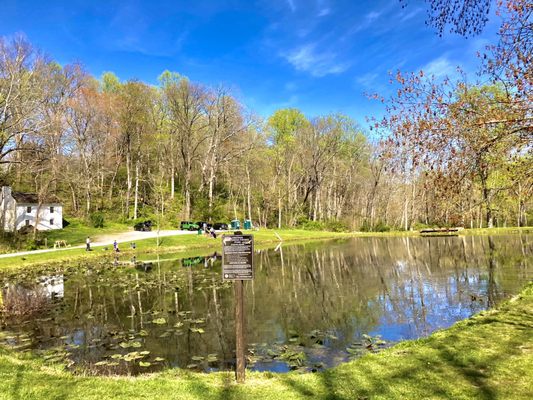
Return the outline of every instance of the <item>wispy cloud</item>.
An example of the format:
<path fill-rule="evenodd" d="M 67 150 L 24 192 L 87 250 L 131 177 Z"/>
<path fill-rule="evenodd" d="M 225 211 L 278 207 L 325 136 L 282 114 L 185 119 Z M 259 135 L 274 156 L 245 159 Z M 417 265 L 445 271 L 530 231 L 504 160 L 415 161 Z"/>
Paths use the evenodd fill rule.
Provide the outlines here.
<path fill-rule="evenodd" d="M 288 5 L 292 12 L 295 12 L 296 11 L 296 7 L 294 1 L 295 0 L 286 0 Z"/>
<path fill-rule="evenodd" d="M 356 82 L 367 89 L 374 88 L 376 83 L 376 79 L 379 77 L 379 73 L 367 73 L 363 75 L 356 78 Z"/>
<path fill-rule="evenodd" d="M 453 63 L 446 57 L 448 56 L 443 55 L 431 61 L 422 67 L 421 70 L 423 70 L 426 75 L 432 75 L 436 78 L 443 78 L 447 76 L 451 77 L 457 73 L 457 70 Z"/>
<path fill-rule="evenodd" d="M 361 22 L 352 27 L 346 34 L 341 37 L 341 40 L 345 40 L 352 35 L 368 28 L 382 15 L 382 12 L 375 11 L 371 11 L 365 15 Z"/>
<path fill-rule="evenodd" d="M 371 23 L 380 17 L 382 13 L 380 12 L 375 11 L 371 11 L 371 12 L 365 15 L 365 20 L 367 23 Z"/>
<path fill-rule="evenodd" d="M 417 8 L 408 13 L 403 14 L 400 20 L 400 22 L 405 22 L 413 18 L 421 12 L 424 10 L 421 8 Z"/>
<path fill-rule="evenodd" d="M 350 66 L 350 64 L 345 62 L 338 62 L 336 53 L 329 52 L 319 52 L 316 48 L 316 44 L 306 44 L 287 53 L 281 54 L 295 69 L 301 71 L 309 73 L 313 76 L 317 77 L 321 77 L 332 74 L 339 74 L 347 70 Z"/>
<path fill-rule="evenodd" d="M 320 9 L 317 15 L 319 17 L 323 17 L 329 15 L 331 12 L 330 8 L 324 8 Z"/>

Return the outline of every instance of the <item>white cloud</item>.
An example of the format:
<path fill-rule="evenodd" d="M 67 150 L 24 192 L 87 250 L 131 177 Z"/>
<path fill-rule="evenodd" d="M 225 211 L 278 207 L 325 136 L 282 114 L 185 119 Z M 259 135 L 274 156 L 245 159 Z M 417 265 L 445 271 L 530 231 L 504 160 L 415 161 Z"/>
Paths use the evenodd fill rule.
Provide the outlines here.
<path fill-rule="evenodd" d="M 324 9 L 320 9 L 317 15 L 319 17 L 323 17 L 329 15 L 331 12 L 330 8 L 322 8 Z"/>
<path fill-rule="evenodd" d="M 408 13 L 405 14 L 401 17 L 400 22 L 404 22 L 409 20 L 413 18 L 420 13 L 420 12 L 424 10 L 421 8 L 417 8 Z"/>
<path fill-rule="evenodd" d="M 368 88 L 372 88 L 375 86 L 376 78 L 378 78 L 379 74 L 377 73 L 367 73 L 363 75 L 356 78 L 356 82 L 368 89 Z"/>
<path fill-rule="evenodd" d="M 365 15 L 362 21 L 355 25 L 342 36 L 340 40 L 345 40 L 354 34 L 364 30 L 370 27 L 382 14 L 382 12 L 372 11 Z"/>
<path fill-rule="evenodd" d="M 421 68 L 425 74 L 431 76 L 432 74 L 436 78 L 443 78 L 447 76 L 450 77 L 456 74 L 457 72 L 456 68 L 448 58 L 444 55 L 437 58 L 431 61 L 427 64 Z"/>
<path fill-rule="evenodd" d="M 295 12 L 296 8 L 294 1 L 295 0 L 287 0 L 287 3 L 292 12 Z"/>
<path fill-rule="evenodd" d="M 329 52 L 317 52 L 315 44 L 308 44 L 281 55 L 297 70 L 307 72 L 316 77 L 322 77 L 331 74 L 338 74 L 344 72 L 350 67 L 350 63 L 341 63 L 336 61 L 336 54 Z"/>
<path fill-rule="evenodd" d="M 381 16 L 381 12 L 372 11 L 365 16 L 365 22 L 369 24 L 376 20 L 377 19 Z"/>

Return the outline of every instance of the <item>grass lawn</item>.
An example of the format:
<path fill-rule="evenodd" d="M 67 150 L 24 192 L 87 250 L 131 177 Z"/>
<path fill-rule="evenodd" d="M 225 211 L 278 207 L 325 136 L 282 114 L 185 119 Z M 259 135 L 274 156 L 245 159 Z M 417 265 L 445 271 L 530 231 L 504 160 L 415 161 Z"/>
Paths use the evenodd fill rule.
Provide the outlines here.
<path fill-rule="evenodd" d="M 114 222 L 106 222 L 103 228 L 96 228 L 86 225 L 85 221 L 77 219 L 69 219 L 69 225 L 62 229 L 45 231 L 39 232 L 37 238 L 42 239 L 46 239 L 48 248 L 53 248 L 54 242 L 58 240 L 64 240 L 68 244 L 72 246 L 84 244 L 87 236 L 93 238 L 97 236 L 117 233 L 134 230 L 130 225 Z M 5 252 L 12 252 L 25 251 L 24 248 L 17 250 L 8 243 L 3 241 L 0 245 L 1 249 Z M 28 240 L 33 238 L 31 232 L 28 236 Z"/>
<path fill-rule="evenodd" d="M 346 400 L 371 399 L 531 399 L 533 395 L 533 284 L 530 284 L 516 297 L 495 310 L 487 311 L 423 339 L 405 342 L 377 354 L 372 354 L 321 373 L 292 373 L 284 374 L 248 372 L 246 384 L 236 385 L 230 372 L 206 374 L 190 372 L 177 369 L 140 377 L 105 377 L 75 376 L 56 365 L 49 365 L 29 354 L 18 354 L 6 349 L 0 350 L 0 399 L 244 399 L 271 399 L 280 400 L 303 399 Z"/>
<path fill-rule="evenodd" d="M 137 250 L 131 250 L 128 243 L 120 243 L 121 255 L 135 254 L 140 255 L 144 253 L 179 253 L 185 257 L 199 254 L 199 252 L 212 249 L 221 250 L 222 246 L 220 236 L 215 240 L 205 235 L 187 235 L 160 237 L 158 247 L 156 238 L 141 240 L 136 240 Z M 70 261 L 80 259 L 87 259 L 100 257 L 104 255 L 110 255 L 112 246 L 106 246 L 107 252 L 101 247 L 93 247 L 93 252 L 87 252 L 83 249 L 69 249 L 55 252 L 41 253 L 5 258 L 0 258 L 0 268 L 10 267 L 14 268 L 37 264 L 59 261 Z M 354 234 L 316 231 L 294 230 L 261 230 L 251 232 L 254 236 L 255 247 L 258 248 L 271 246 L 279 242 L 277 234 L 286 242 L 291 242 L 337 238 L 345 238 L 354 236 Z"/>
<path fill-rule="evenodd" d="M 75 245 L 84 244 L 87 236 L 94 237 L 99 235 L 110 234 L 133 230 L 131 226 L 115 222 L 105 222 L 104 227 L 102 228 L 95 228 L 87 225 L 83 221 L 75 219 L 69 219 L 69 225 L 63 229 L 43 232 L 43 236 L 47 238 L 49 247 L 52 247 L 54 242 L 57 240 L 64 240 L 71 245 Z"/>
<path fill-rule="evenodd" d="M 265 229 L 257 231 L 249 231 L 254 235 L 256 248 L 273 246 L 279 242 L 276 233 L 280 235 L 284 242 L 291 242 L 339 238 L 358 237 L 386 237 L 419 236 L 419 232 L 404 231 L 380 232 L 359 232 L 343 233 L 289 229 Z M 142 257 L 142 253 L 179 253 L 184 257 L 198 255 L 203 251 L 212 249 L 221 250 L 221 241 L 204 236 L 190 235 L 161 237 L 158 248 L 156 238 L 141 240 L 136 240 L 137 249 L 136 254 Z M 93 252 L 88 253 L 83 249 L 70 249 L 54 252 L 27 255 L 0 259 L 0 268 L 9 267 L 20 267 L 29 265 L 59 261 L 68 261 L 94 258 L 107 254 L 102 247 L 93 247 Z M 100 235 L 123 232 L 132 228 L 122 224 L 110 224 L 101 229 L 87 227 L 78 222 L 74 222 L 65 229 L 47 233 L 49 238 L 49 243 L 62 238 L 72 245 L 84 243 L 87 236 L 96 237 Z M 533 233 L 533 227 L 519 228 L 464 229 L 460 235 L 489 235 L 514 234 L 518 233 L 527 234 Z M 127 243 L 121 243 L 122 254 L 134 254 Z"/>

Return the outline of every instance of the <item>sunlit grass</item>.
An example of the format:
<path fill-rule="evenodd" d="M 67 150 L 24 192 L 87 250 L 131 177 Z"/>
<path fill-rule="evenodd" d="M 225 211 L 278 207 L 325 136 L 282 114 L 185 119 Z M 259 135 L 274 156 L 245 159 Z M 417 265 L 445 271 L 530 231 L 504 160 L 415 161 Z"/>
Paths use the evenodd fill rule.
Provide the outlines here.
<path fill-rule="evenodd" d="M 533 284 L 529 284 L 520 295 L 491 311 L 487 311 L 423 339 L 405 342 L 376 354 L 368 354 L 362 358 L 319 373 L 291 373 L 285 374 L 248 372 L 246 384 L 235 385 L 232 373 L 225 372 L 206 374 L 174 369 L 152 375 L 136 377 L 101 377 L 75 376 L 56 365 L 49 365 L 29 354 L 18 354 L 4 349 L 0 351 L 0 399 L 141 399 L 311 399 L 530 399 L 533 387 Z"/>
<path fill-rule="evenodd" d="M 136 249 L 132 250 L 129 242 L 119 243 L 122 255 L 136 255 L 164 253 L 181 253 L 183 257 L 187 257 L 190 253 L 198 254 L 203 251 L 218 250 L 222 248 L 220 234 L 217 239 L 202 235 L 182 235 L 136 240 Z M 93 246 L 93 251 L 87 252 L 83 249 L 70 249 L 54 252 L 31 254 L 0 259 L 0 268 L 7 267 L 20 267 L 37 264 L 59 261 L 71 261 L 81 259 L 92 259 L 112 253 L 112 246 Z M 337 238 L 347 238 L 353 236 L 352 234 L 331 232 L 294 230 L 262 230 L 258 231 L 244 231 L 244 233 L 250 233 L 254 235 L 254 241 L 257 248 L 272 246 L 280 242 L 278 235 L 285 242 L 295 243 L 301 241 L 317 240 Z"/>
<path fill-rule="evenodd" d="M 338 238 L 359 237 L 383 237 L 418 236 L 419 232 L 404 231 L 382 232 L 358 232 L 344 233 L 290 229 L 264 229 L 257 231 L 243 231 L 253 234 L 255 238 L 256 247 L 261 248 L 272 246 L 280 242 L 278 235 L 282 238 L 283 242 L 289 242 L 293 243 L 303 241 Z M 197 255 L 202 251 L 217 250 L 221 249 L 220 235 L 216 240 L 203 235 L 178 235 L 140 240 L 136 240 L 137 247 L 135 254 L 140 255 L 144 253 L 183 253 L 183 257 L 193 254 Z M 92 252 L 87 252 L 83 249 L 70 249 L 52 253 L 33 254 L 0 259 L 0 267 L 18 267 L 47 262 L 62 261 L 70 261 L 85 258 L 90 259 L 106 254 L 104 248 L 110 251 L 110 246 L 94 247 Z M 102 230 L 87 227 L 77 223 L 62 231 L 54 231 L 49 234 L 49 243 L 62 238 L 72 245 L 84 243 L 86 236 L 94 237 L 98 235 L 115 233 L 132 229 L 120 224 L 110 224 Z M 522 228 L 467 229 L 461 231 L 461 235 L 487 235 L 514 234 L 518 233 L 529 234 L 533 232 L 533 228 L 528 227 Z M 121 253 L 134 254 L 129 246 L 130 242 L 121 243 Z"/>

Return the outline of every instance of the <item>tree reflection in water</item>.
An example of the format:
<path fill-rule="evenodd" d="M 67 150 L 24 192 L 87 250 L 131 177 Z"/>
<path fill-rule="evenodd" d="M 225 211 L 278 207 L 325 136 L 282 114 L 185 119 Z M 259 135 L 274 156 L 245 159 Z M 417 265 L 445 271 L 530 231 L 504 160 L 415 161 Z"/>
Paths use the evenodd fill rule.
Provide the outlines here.
<path fill-rule="evenodd" d="M 482 310 L 515 293 L 531 278 L 532 237 L 527 235 L 492 237 L 363 238 L 280 247 L 274 250 L 262 250 L 255 253 L 256 279 L 245 285 L 248 328 L 249 358 L 252 368 L 284 371 L 293 368 L 317 369 L 337 364 L 367 350 L 373 351 L 382 345 L 376 336 L 391 342 L 423 336 Z M 64 276 L 63 298 L 55 299 L 53 310 L 29 322 L 4 317 L 8 332 L 0 332 L 0 341 L 10 346 L 24 344 L 50 357 L 67 357 L 73 365 L 100 373 L 135 373 L 176 366 L 206 370 L 231 368 L 234 361 L 233 289 L 231 283 L 220 281 L 221 257 L 215 253 L 207 256 L 168 261 L 154 260 L 107 264 L 50 268 L 30 274 L 3 275 L 3 287 L 40 287 L 37 278 L 47 274 Z"/>

